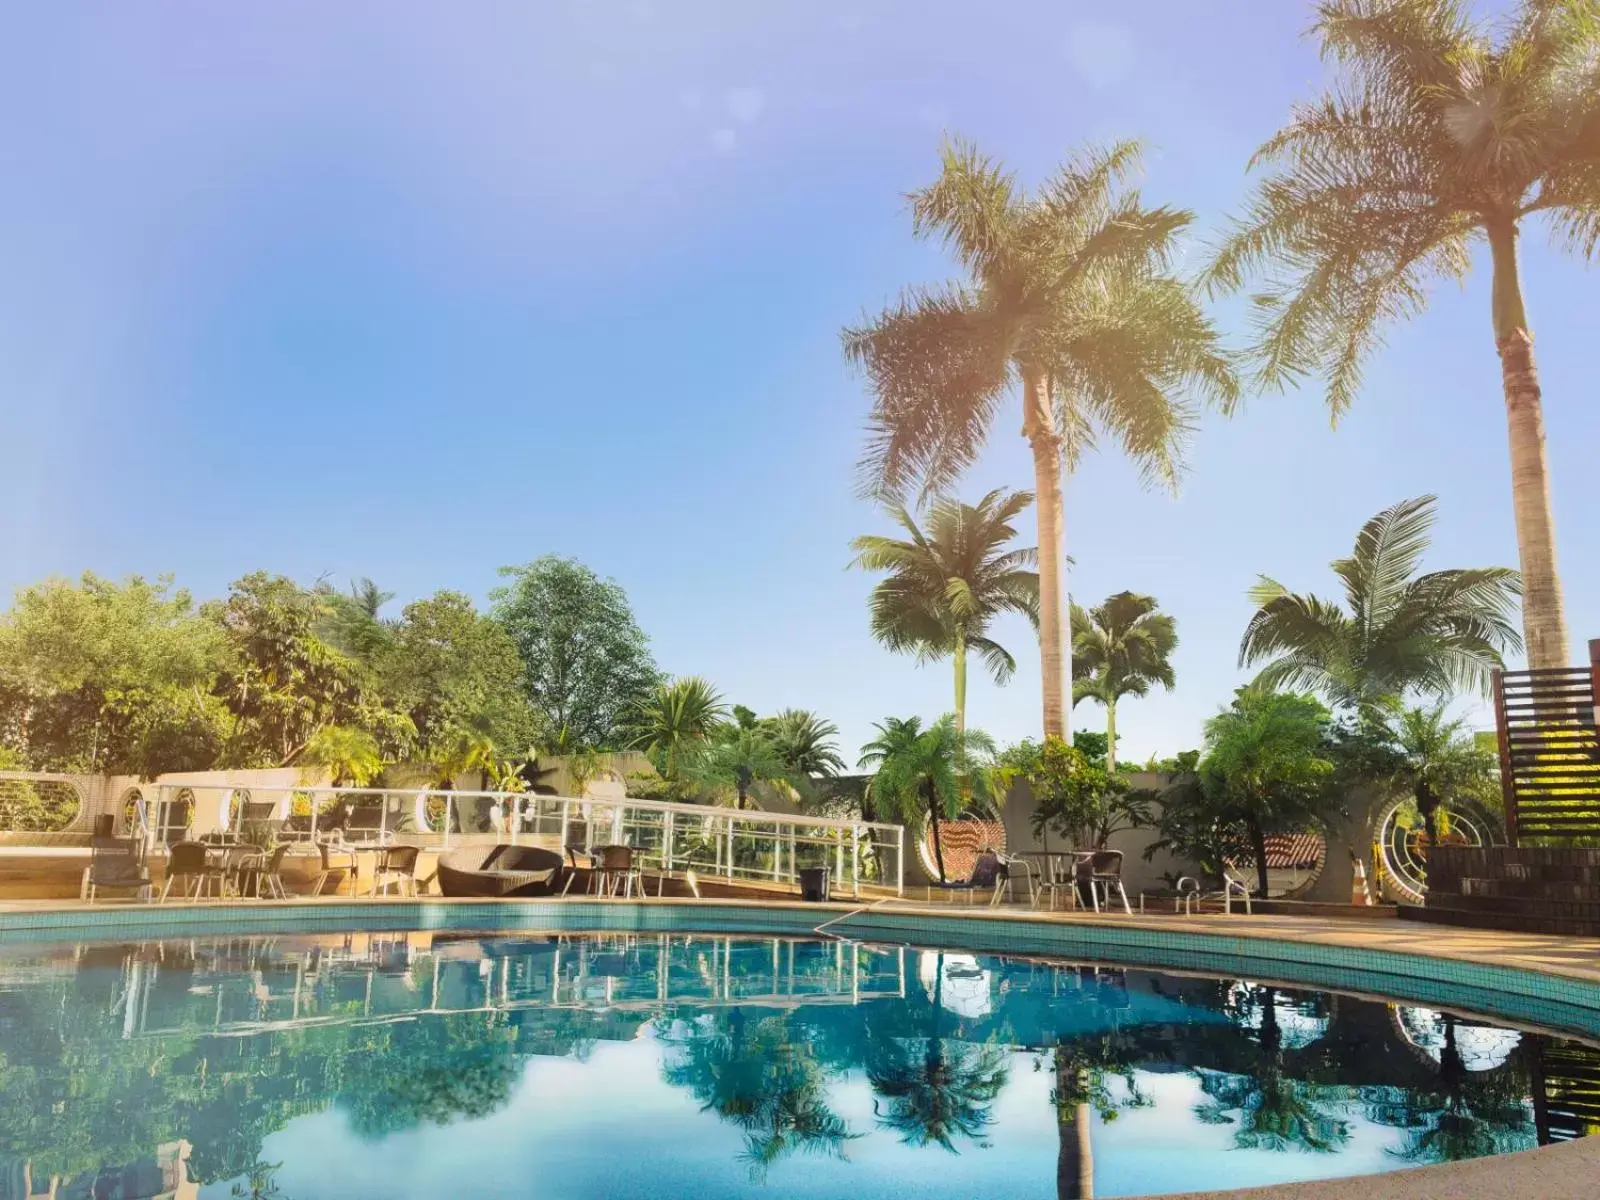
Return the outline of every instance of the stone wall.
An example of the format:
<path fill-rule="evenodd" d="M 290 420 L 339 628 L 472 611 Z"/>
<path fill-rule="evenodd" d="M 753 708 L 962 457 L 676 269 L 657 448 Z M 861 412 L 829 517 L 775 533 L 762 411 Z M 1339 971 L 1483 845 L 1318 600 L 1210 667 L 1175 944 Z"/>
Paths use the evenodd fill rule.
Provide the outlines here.
<path fill-rule="evenodd" d="M 1425 906 L 1408 914 L 1427 921 L 1539 933 L 1600 936 L 1600 848 L 1439 846 L 1430 852 L 1428 890 Z"/>

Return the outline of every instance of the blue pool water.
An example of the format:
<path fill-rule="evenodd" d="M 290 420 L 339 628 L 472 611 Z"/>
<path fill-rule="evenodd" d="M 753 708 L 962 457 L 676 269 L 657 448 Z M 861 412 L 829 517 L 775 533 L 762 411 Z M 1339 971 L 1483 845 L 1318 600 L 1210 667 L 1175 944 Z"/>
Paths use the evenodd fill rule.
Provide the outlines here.
<path fill-rule="evenodd" d="M 1225 979 L 834 941 L 668 935 L 486 937 L 394 933 L 15 948 L 0 957 L 0 1200 L 48 1193 L 53 1179 L 62 1200 L 164 1196 L 333 1197 L 830 1197 L 1117 1196 L 1357 1174 L 1521 1149 L 1581 1132 L 1596 1120 L 1573 1090 L 1600 1067 L 1600 1050 L 1425 1008 Z"/>

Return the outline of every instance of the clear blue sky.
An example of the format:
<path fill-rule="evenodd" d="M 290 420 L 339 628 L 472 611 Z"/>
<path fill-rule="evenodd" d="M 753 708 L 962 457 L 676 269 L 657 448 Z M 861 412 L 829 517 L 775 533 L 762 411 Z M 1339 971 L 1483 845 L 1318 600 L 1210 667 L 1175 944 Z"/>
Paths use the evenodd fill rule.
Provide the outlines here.
<path fill-rule="evenodd" d="M 104 5 L 57 0 L 0 14 L 0 435 L 0 589 L 53 573 L 171 573 L 202 597 L 255 567 L 302 578 L 372 576 L 405 600 L 448 586 L 484 598 L 499 566 L 550 552 L 575 555 L 625 585 L 665 670 L 709 675 L 729 698 L 759 709 L 811 706 L 839 722 L 851 755 L 875 718 L 947 708 L 948 669 L 891 657 L 868 638 L 864 606 L 871 578 L 846 571 L 849 538 L 883 523 L 850 489 L 867 399 L 839 358 L 838 330 L 909 283 L 947 273 L 937 250 L 911 242 L 901 194 L 932 177 L 942 129 L 970 135 L 1032 180 L 1085 139 L 1138 134 L 1152 142 L 1146 194 L 1195 208 L 1212 225 L 1245 195 L 1244 160 L 1322 76 L 1298 0 L 1024 0 L 981 8 L 963 0 L 598 0 L 583 4 L 264 1 Z M 1118 458 L 1091 460 L 1069 484 L 1067 527 L 1075 596 L 1091 602 L 1123 587 L 1153 593 L 1179 621 L 1178 691 L 1125 706 L 1125 756 L 1184 749 L 1242 676 L 1233 665 L 1251 580 L 1267 571 L 1294 587 L 1331 590 L 1326 561 L 1347 549 L 1361 520 L 1391 502 L 1432 490 L 1442 497 L 1433 566 L 1515 564 L 1504 423 L 1484 272 L 1463 292 L 1443 285 L 1426 317 L 1394 332 L 1354 412 L 1334 433 L 1316 392 L 1256 398 L 1236 421 L 1206 420 L 1180 497 L 1146 494 Z M 1600 277 L 1549 252 L 1540 233 L 1527 238 L 1526 282 L 1546 396 L 1561 566 L 1574 641 L 1600 634 L 1600 524 L 1594 512 Z M 1009 688 L 974 683 L 972 719 L 1005 740 L 1038 731 L 1038 671 L 1030 638 L 1005 630 L 1023 666 Z M 1013 411 L 964 492 L 1032 480 Z"/>

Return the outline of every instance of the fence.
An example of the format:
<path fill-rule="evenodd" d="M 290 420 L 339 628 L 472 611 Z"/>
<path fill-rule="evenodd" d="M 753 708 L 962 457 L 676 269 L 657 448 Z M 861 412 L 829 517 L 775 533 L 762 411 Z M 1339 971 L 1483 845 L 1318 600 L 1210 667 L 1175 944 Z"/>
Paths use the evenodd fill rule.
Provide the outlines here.
<path fill-rule="evenodd" d="M 801 869 L 826 867 L 836 889 L 859 895 L 862 884 L 904 890 L 905 830 L 899 825 L 728 809 L 627 798 L 613 800 L 488 791 L 273 786 L 225 787 L 176 781 L 158 785 L 145 830 L 154 846 L 217 831 L 250 835 L 249 825 L 270 821 L 278 837 L 311 843 L 335 836 L 356 844 L 386 845 L 401 842 L 433 849 L 500 842 L 589 849 L 608 844 L 630 845 L 642 867 L 667 873 L 691 870 L 708 877 L 796 886 Z"/>
<path fill-rule="evenodd" d="M 1600 740 L 1597 736 L 1597 721 L 1600 717 L 1600 641 L 1589 642 L 1590 667 L 1494 672 L 1493 683 L 1499 757 L 1508 835 L 1513 846 L 1525 837 L 1600 838 Z"/>

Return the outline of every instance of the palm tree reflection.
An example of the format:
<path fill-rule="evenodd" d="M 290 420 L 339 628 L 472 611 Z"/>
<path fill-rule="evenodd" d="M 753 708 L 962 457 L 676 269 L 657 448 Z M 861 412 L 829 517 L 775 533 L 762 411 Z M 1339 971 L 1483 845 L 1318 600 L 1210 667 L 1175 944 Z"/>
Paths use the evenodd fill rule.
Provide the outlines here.
<path fill-rule="evenodd" d="M 773 1016 L 750 1022 L 740 1008 L 691 1025 L 686 1034 L 665 1029 L 664 1038 L 676 1051 L 663 1070 L 667 1083 L 687 1089 L 702 1103 L 702 1111 L 712 1111 L 746 1133 L 746 1148 L 739 1158 L 748 1165 L 752 1182 L 763 1182 L 772 1166 L 794 1152 L 844 1159 L 846 1144 L 858 1136 L 828 1107 L 824 1074 L 802 1038 L 791 1038 L 785 1017 Z"/>
<path fill-rule="evenodd" d="M 993 1120 L 992 1105 L 1008 1078 L 1005 1054 L 998 1046 L 946 1040 L 942 1033 L 945 955 L 938 954 L 933 993 L 926 1017 L 928 1027 L 924 1036 L 875 1038 L 868 1049 L 867 1075 L 877 1097 L 874 1106 L 879 1125 L 896 1133 L 905 1144 L 919 1147 L 936 1144 L 955 1154 L 958 1140 L 964 1139 L 985 1147 L 985 1132 Z"/>

